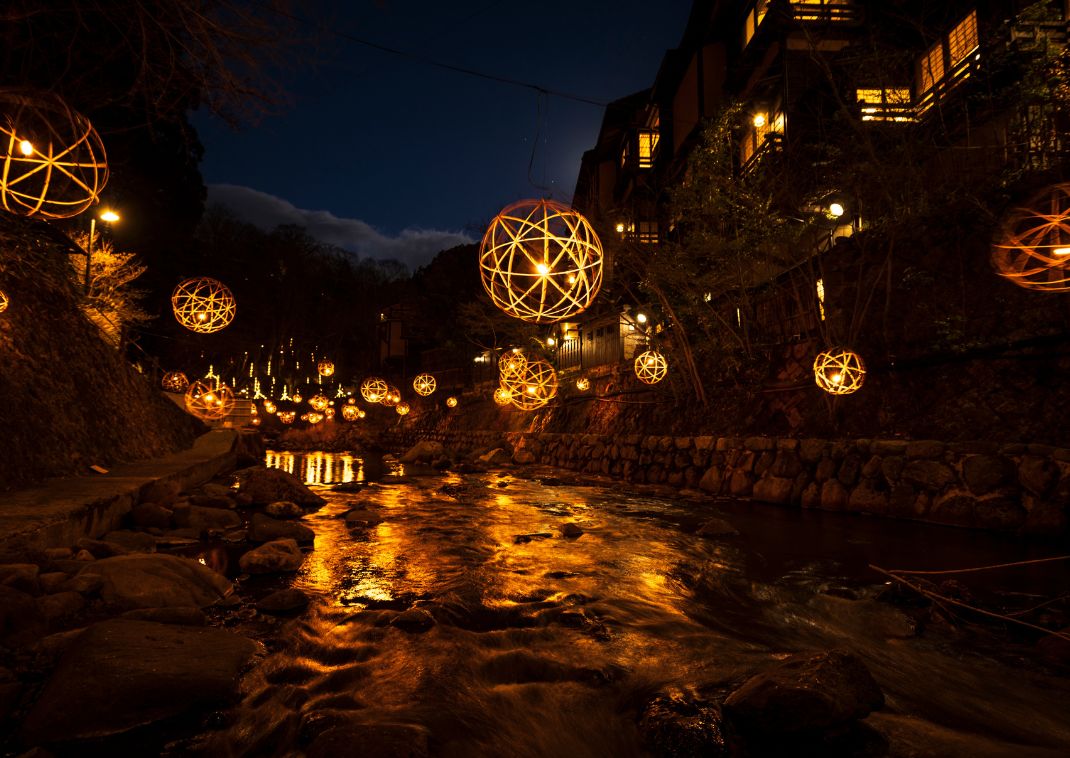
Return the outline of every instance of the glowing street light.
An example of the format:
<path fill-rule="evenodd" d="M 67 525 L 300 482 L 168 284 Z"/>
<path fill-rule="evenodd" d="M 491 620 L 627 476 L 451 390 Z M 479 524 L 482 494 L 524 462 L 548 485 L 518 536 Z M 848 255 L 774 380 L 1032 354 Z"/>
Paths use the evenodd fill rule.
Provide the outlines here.
<path fill-rule="evenodd" d="M 97 217 L 91 218 L 90 232 L 88 246 L 86 253 L 85 276 L 85 289 L 88 294 L 90 289 L 91 279 L 91 264 L 95 234 L 96 223 Z M 120 216 L 113 209 L 104 209 L 99 215 L 100 219 L 105 223 L 114 224 L 120 220 Z M 25 151 L 25 145 L 29 144 L 26 140 L 20 146 L 21 150 Z M 32 151 L 32 144 L 30 148 Z"/>

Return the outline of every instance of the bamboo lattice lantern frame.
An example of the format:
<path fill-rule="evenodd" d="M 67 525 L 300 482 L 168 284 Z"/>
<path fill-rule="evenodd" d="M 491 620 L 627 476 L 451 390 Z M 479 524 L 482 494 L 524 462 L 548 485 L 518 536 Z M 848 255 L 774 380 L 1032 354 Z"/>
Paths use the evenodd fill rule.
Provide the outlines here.
<path fill-rule="evenodd" d="M 396 405 L 395 410 L 399 416 L 404 416 L 408 414 L 411 409 L 408 403 L 402 402 Z"/>
<path fill-rule="evenodd" d="M 388 407 L 393 407 L 402 401 L 399 389 L 393 385 L 389 385 L 386 393 L 379 403 Z"/>
<path fill-rule="evenodd" d="M 278 411 L 277 417 L 281 423 L 285 425 L 289 425 L 293 423 L 296 417 L 296 413 L 293 411 Z"/>
<path fill-rule="evenodd" d="M 447 407 L 451 408 L 455 408 L 458 404 L 458 400 L 456 397 L 450 396 L 445 401 Z"/>
<path fill-rule="evenodd" d="M 186 280 L 177 285 L 172 295 L 172 306 L 177 321 L 186 328 L 197 333 L 207 334 L 216 332 L 228 326 L 236 315 L 236 300 L 227 286 L 211 277 L 194 277 Z"/>
<path fill-rule="evenodd" d="M 8 296 L 4 291 L 0 290 L 0 314 L 6 311 L 8 307 L 10 302 Z"/>
<path fill-rule="evenodd" d="M 310 407 L 315 411 L 322 412 L 326 410 L 330 402 L 328 398 L 321 394 L 316 394 L 311 397 L 308 402 Z"/>
<path fill-rule="evenodd" d="M 816 385 L 832 395 L 844 395 L 854 393 L 862 387 L 866 373 L 863 359 L 856 353 L 843 347 L 835 347 L 821 352 L 816 356 L 813 369 Z"/>
<path fill-rule="evenodd" d="M 529 411 L 543 407 L 556 397 L 558 389 L 558 381 L 555 369 L 549 362 L 540 359 L 528 360 L 523 371 L 502 380 L 503 384 L 511 393 L 510 402 L 519 409 Z"/>
<path fill-rule="evenodd" d="M 217 388 L 201 380 L 191 383 L 185 394 L 185 406 L 190 413 L 205 421 L 210 421 L 222 419 L 234 410 L 235 402 L 235 395 L 229 386 L 221 384 Z"/>
<path fill-rule="evenodd" d="M 1007 216 L 991 249 L 991 261 L 998 274 L 1023 288 L 1047 292 L 1061 292 L 1070 290 L 1070 184 L 1057 184 L 1030 198 L 1026 206 L 1013 209 Z"/>
<path fill-rule="evenodd" d="M 527 359 L 521 352 L 509 352 L 498 361 L 499 375 L 501 379 L 518 374 L 526 368 L 527 363 Z"/>
<path fill-rule="evenodd" d="M 342 408 L 342 416 L 344 420 L 351 422 L 356 421 L 359 417 L 359 411 L 357 407 L 353 405 L 347 405 Z"/>
<path fill-rule="evenodd" d="M 167 391 L 176 393 L 185 392 L 188 388 L 190 383 L 187 377 L 183 372 L 177 371 L 168 372 L 162 377 L 161 384 L 162 388 Z"/>
<path fill-rule="evenodd" d="M 510 316 L 532 323 L 554 323 L 581 313 L 590 306 L 601 287 L 604 254 L 597 234 L 584 216 L 564 205 L 550 200 L 522 200 L 503 209 L 490 225 L 482 240 L 479 259 L 482 283 L 493 303 Z"/>
<path fill-rule="evenodd" d="M 335 367 L 334 363 L 328 360 L 322 360 L 317 365 L 317 371 L 320 376 L 325 377 L 331 377 L 335 372 Z"/>
<path fill-rule="evenodd" d="M 667 359 L 660 353 L 654 350 L 646 350 L 635 359 L 634 370 L 637 377 L 641 382 L 648 384 L 655 384 L 663 380 L 667 374 L 668 366 Z"/>
<path fill-rule="evenodd" d="M 70 108 L 55 94 L 0 90 L 0 207 L 13 214 L 51 218 L 68 218 L 78 215 L 97 202 L 108 179 L 108 166 L 103 143 L 88 119 Z"/>
<path fill-rule="evenodd" d="M 584 377 L 577 380 L 576 385 L 577 390 L 583 392 L 589 390 L 590 386 L 590 382 L 588 378 Z"/>
<path fill-rule="evenodd" d="M 437 382 L 432 374 L 423 373 L 414 377 L 413 384 L 414 391 L 419 395 L 425 397 L 432 394 L 437 389 Z"/>
<path fill-rule="evenodd" d="M 325 416 L 323 413 L 315 412 L 311 412 L 307 414 L 307 421 L 312 425 L 316 425 L 320 423 L 324 420 Z"/>
<path fill-rule="evenodd" d="M 262 405 L 265 413 L 270 415 L 276 413 L 277 407 L 273 401 L 269 400 L 264 400 Z"/>
<path fill-rule="evenodd" d="M 389 391 L 389 386 L 386 381 L 378 377 L 368 377 L 362 383 L 360 389 L 361 394 L 364 400 L 370 403 L 379 403 Z"/>
<path fill-rule="evenodd" d="M 512 394 L 512 390 L 505 386 L 499 386 L 495 391 L 493 397 L 495 403 L 502 406 L 509 405 L 511 402 Z"/>

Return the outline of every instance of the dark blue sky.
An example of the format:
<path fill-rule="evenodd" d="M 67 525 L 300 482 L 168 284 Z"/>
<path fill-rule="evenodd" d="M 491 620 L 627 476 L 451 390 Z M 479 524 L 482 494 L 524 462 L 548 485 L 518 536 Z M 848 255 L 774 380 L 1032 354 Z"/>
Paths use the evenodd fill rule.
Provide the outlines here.
<path fill-rule="evenodd" d="M 570 201 L 582 153 L 594 145 L 604 109 L 551 96 L 545 99 L 542 119 L 535 91 L 451 72 L 363 47 L 328 34 L 319 44 L 293 51 L 294 69 L 287 75 L 290 106 L 239 132 L 201 113 L 194 119 L 206 150 L 202 170 L 212 199 L 227 202 L 248 219 L 266 226 L 273 220 L 307 222 L 314 234 L 373 257 L 401 257 L 420 264 L 435 247 L 461 238 L 429 236 L 431 230 L 479 236 L 482 226 L 504 205 L 521 198 L 548 194 L 527 181 L 536 129 L 542 129 L 534 160 L 533 178 L 552 187 L 555 198 Z M 690 0 L 549 0 L 537 3 L 502 0 L 336 2 L 295 3 L 295 13 L 329 24 L 332 29 L 457 65 L 604 101 L 618 98 L 651 85 L 665 51 L 679 44 L 690 8 Z"/>

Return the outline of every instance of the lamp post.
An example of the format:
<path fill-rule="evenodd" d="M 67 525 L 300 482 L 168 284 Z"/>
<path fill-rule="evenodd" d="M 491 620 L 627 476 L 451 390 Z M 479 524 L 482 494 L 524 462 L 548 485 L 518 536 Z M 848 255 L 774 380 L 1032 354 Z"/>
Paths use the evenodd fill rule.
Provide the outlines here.
<path fill-rule="evenodd" d="M 84 280 L 86 294 L 90 292 L 91 277 L 91 264 L 93 248 L 95 237 L 95 230 L 97 217 L 94 216 L 91 221 L 89 240 L 86 253 L 85 275 Z M 107 223 L 112 224 L 120 220 L 120 216 L 111 209 L 106 209 L 99 214 L 100 219 Z"/>

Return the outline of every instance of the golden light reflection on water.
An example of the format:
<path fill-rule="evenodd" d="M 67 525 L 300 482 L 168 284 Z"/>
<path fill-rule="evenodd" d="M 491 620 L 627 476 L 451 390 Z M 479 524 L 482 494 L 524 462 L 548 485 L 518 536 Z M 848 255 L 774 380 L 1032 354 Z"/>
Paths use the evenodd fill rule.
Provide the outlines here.
<path fill-rule="evenodd" d="M 298 474 L 298 460 L 300 459 L 300 475 L 305 485 L 323 485 L 340 483 L 359 482 L 364 480 L 362 460 L 348 453 L 313 452 L 307 453 L 277 452 L 268 450 L 265 457 L 265 465 L 270 468 L 276 468 L 292 474 Z"/>

